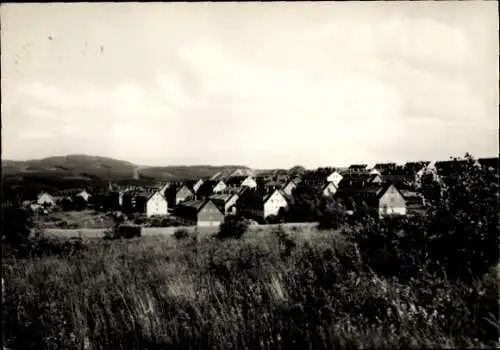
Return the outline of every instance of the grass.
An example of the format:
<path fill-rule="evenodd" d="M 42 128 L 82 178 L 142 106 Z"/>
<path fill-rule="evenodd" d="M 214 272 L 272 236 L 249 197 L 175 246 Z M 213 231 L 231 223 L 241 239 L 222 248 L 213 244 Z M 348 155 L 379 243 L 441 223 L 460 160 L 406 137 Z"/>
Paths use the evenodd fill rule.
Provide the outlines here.
<path fill-rule="evenodd" d="M 49 213 L 47 216 L 39 216 L 39 223 L 40 227 L 48 229 L 62 229 L 66 228 L 79 229 L 103 229 L 114 226 L 113 220 L 104 213 L 94 211 L 90 209 L 79 211 L 57 211 Z M 60 225 L 65 222 L 64 226 Z"/>
<path fill-rule="evenodd" d="M 84 250 L 73 256 L 59 257 L 49 256 L 27 259 L 10 258 L 4 262 L 4 277 L 6 284 L 4 311 L 6 345 L 15 349 L 71 349 L 84 348 L 107 349 L 271 349 L 356 347 L 476 347 L 493 346 L 496 339 L 479 332 L 480 309 L 460 303 L 471 295 L 449 281 L 439 281 L 439 292 L 428 294 L 434 286 L 404 284 L 396 279 L 383 279 L 367 270 L 359 258 L 353 245 L 344 240 L 341 234 L 304 228 L 289 229 L 288 238 L 296 244 L 290 252 L 283 248 L 283 240 L 268 229 L 256 228 L 238 240 L 219 241 L 206 235 L 200 235 L 181 240 L 168 236 L 151 236 L 119 241 L 88 241 Z M 496 283 L 481 284 L 487 292 L 496 296 Z M 463 323 L 464 315 L 471 322 Z"/>

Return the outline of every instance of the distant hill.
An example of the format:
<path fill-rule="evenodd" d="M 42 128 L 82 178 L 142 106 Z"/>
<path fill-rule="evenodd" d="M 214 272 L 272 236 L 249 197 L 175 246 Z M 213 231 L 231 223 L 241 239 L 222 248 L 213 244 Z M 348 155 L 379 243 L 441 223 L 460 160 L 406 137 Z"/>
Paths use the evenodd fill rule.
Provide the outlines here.
<path fill-rule="evenodd" d="M 58 156 L 35 160 L 19 161 L 2 161 L 2 176 L 14 175 L 21 176 L 25 175 L 28 176 L 36 174 L 39 175 L 50 175 L 62 177 L 78 177 L 91 179 L 97 177 L 104 180 L 111 179 L 133 178 L 137 166 L 132 163 L 111 158 L 85 155 L 70 155 L 66 156 Z"/>
<path fill-rule="evenodd" d="M 227 165 L 229 166 L 217 166 L 202 165 L 198 166 L 177 166 L 155 167 L 147 167 L 140 170 L 141 177 L 153 178 L 157 180 L 193 180 L 203 178 L 209 178 L 218 179 L 227 177 L 234 173 L 242 175 L 253 174 L 253 171 L 247 167 L 243 166 Z"/>
<path fill-rule="evenodd" d="M 253 173 L 248 167 L 235 165 L 223 166 L 196 165 L 190 166 L 173 166 L 157 167 L 139 166 L 130 162 L 105 157 L 82 155 L 66 155 L 34 160 L 20 161 L 2 160 L 2 174 L 3 184 L 9 187 L 31 188 L 30 192 L 35 192 L 41 189 L 49 191 L 88 186 L 106 188 L 108 180 L 119 183 L 138 182 L 143 183 L 163 181 L 173 181 L 208 178 L 222 174 L 226 176 L 236 171 L 243 174 Z"/>

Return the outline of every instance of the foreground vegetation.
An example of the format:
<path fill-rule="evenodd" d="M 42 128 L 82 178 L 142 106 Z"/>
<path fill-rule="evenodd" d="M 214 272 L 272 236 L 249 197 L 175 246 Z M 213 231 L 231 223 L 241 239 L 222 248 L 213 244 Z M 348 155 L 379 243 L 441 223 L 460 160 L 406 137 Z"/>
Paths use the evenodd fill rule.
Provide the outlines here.
<path fill-rule="evenodd" d="M 499 347 L 498 310 L 499 247 L 498 232 L 498 176 L 472 167 L 472 159 L 469 165 L 435 192 L 439 197 L 425 215 L 406 219 L 375 220 L 362 208 L 348 220 L 333 206 L 322 209 L 320 225 L 321 229 L 275 227 L 266 232 L 246 231 L 247 226 L 236 218 L 227 221 L 218 235 L 211 237 L 180 231 L 172 237 L 150 237 L 82 242 L 30 236 L 26 227 L 29 220 L 22 211 L 9 209 L 9 215 L 3 217 L 3 238 L 11 250 L 4 252 L 3 275 L 6 283 L 3 309 L 5 343 L 13 349 L 65 348 L 144 349 L 263 349 L 395 347 Z"/>
<path fill-rule="evenodd" d="M 492 346 L 497 339 L 497 276 L 493 270 L 477 278 L 469 285 L 431 276 L 403 281 L 395 277 L 381 277 L 366 266 L 353 244 L 339 234 L 296 232 L 288 235 L 278 230 L 274 235 L 246 236 L 239 240 L 193 239 L 153 238 L 90 243 L 76 251 L 66 250 L 61 256 L 49 255 L 28 259 L 11 259 L 5 266 L 6 291 L 4 308 L 5 336 L 8 346 L 16 349 L 63 348 L 78 348 L 85 344 L 91 348 L 123 349 L 152 348 L 298 348 L 367 347 L 436 346 L 459 347 Z"/>

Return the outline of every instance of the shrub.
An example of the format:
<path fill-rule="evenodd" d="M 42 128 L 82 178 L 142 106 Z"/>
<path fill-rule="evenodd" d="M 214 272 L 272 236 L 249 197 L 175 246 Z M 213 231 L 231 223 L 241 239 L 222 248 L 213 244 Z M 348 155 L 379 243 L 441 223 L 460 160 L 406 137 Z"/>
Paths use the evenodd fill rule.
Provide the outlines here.
<path fill-rule="evenodd" d="M 225 218 L 224 222 L 220 226 L 219 231 L 217 235 L 218 238 L 239 238 L 248 230 L 249 223 L 246 219 L 238 216 L 229 215 Z"/>
<path fill-rule="evenodd" d="M 337 229 L 346 223 L 346 219 L 345 208 L 341 205 L 337 203 L 332 199 L 325 199 L 320 205 L 319 209 L 318 222 L 318 228 L 323 229 Z"/>
<path fill-rule="evenodd" d="M 283 257 L 290 256 L 292 251 L 296 246 L 296 243 L 291 238 L 289 234 L 287 234 L 283 228 L 283 226 L 279 225 L 273 233 L 274 233 L 278 240 L 280 248 L 281 256 Z"/>
<path fill-rule="evenodd" d="M 116 236 L 119 238 L 127 238 L 140 237 L 142 232 L 142 227 L 137 225 L 119 225 L 116 230 Z"/>
<path fill-rule="evenodd" d="M 178 240 L 180 240 L 185 239 L 189 237 L 189 232 L 185 229 L 177 229 L 174 233 L 174 237 Z"/>

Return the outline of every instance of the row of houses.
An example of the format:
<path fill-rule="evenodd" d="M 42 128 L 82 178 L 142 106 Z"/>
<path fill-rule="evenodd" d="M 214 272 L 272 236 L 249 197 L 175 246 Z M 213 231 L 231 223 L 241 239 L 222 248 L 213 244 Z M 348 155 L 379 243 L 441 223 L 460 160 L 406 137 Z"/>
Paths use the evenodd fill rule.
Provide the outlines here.
<path fill-rule="evenodd" d="M 285 172 L 265 173 L 256 175 L 235 171 L 228 175 L 218 173 L 211 177 L 194 180 L 155 184 L 147 187 L 128 187 L 119 189 L 110 185 L 110 190 L 117 191 L 119 205 L 133 207 L 136 211 L 143 212 L 149 217 L 173 214 L 183 217 L 188 221 L 201 226 L 216 225 L 227 215 L 239 213 L 244 216 L 263 219 L 278 214 L 281 208 L 286 208 L 293 199 L 293 191 L 301 182 L 320 191 L 321 195 L 334 197 L 351 210 L 361 203 L 376 208 L 381 215 L 396 214 L 405 215 L 412 206 L 422 205 L 425 199 L 418 193 L 419 183 L 424 175 L 431 175 L 437 180 L 456 171 L 457 162 L 448 161 L 444 162 L 422 162 L 406 163 L 403 167 L 393 163 L 381 163 L 369 168 L 364 164 L 355 164 L 345 168 L 323 168 L 322 171 L 308 172 L 292 177 Z M 498 158 L 483 158 L 478 161 L 477 165 L 498 170 Z M 39 204 L 56 202 L 49 194 L 44 194 L 38 199 Z"/>

